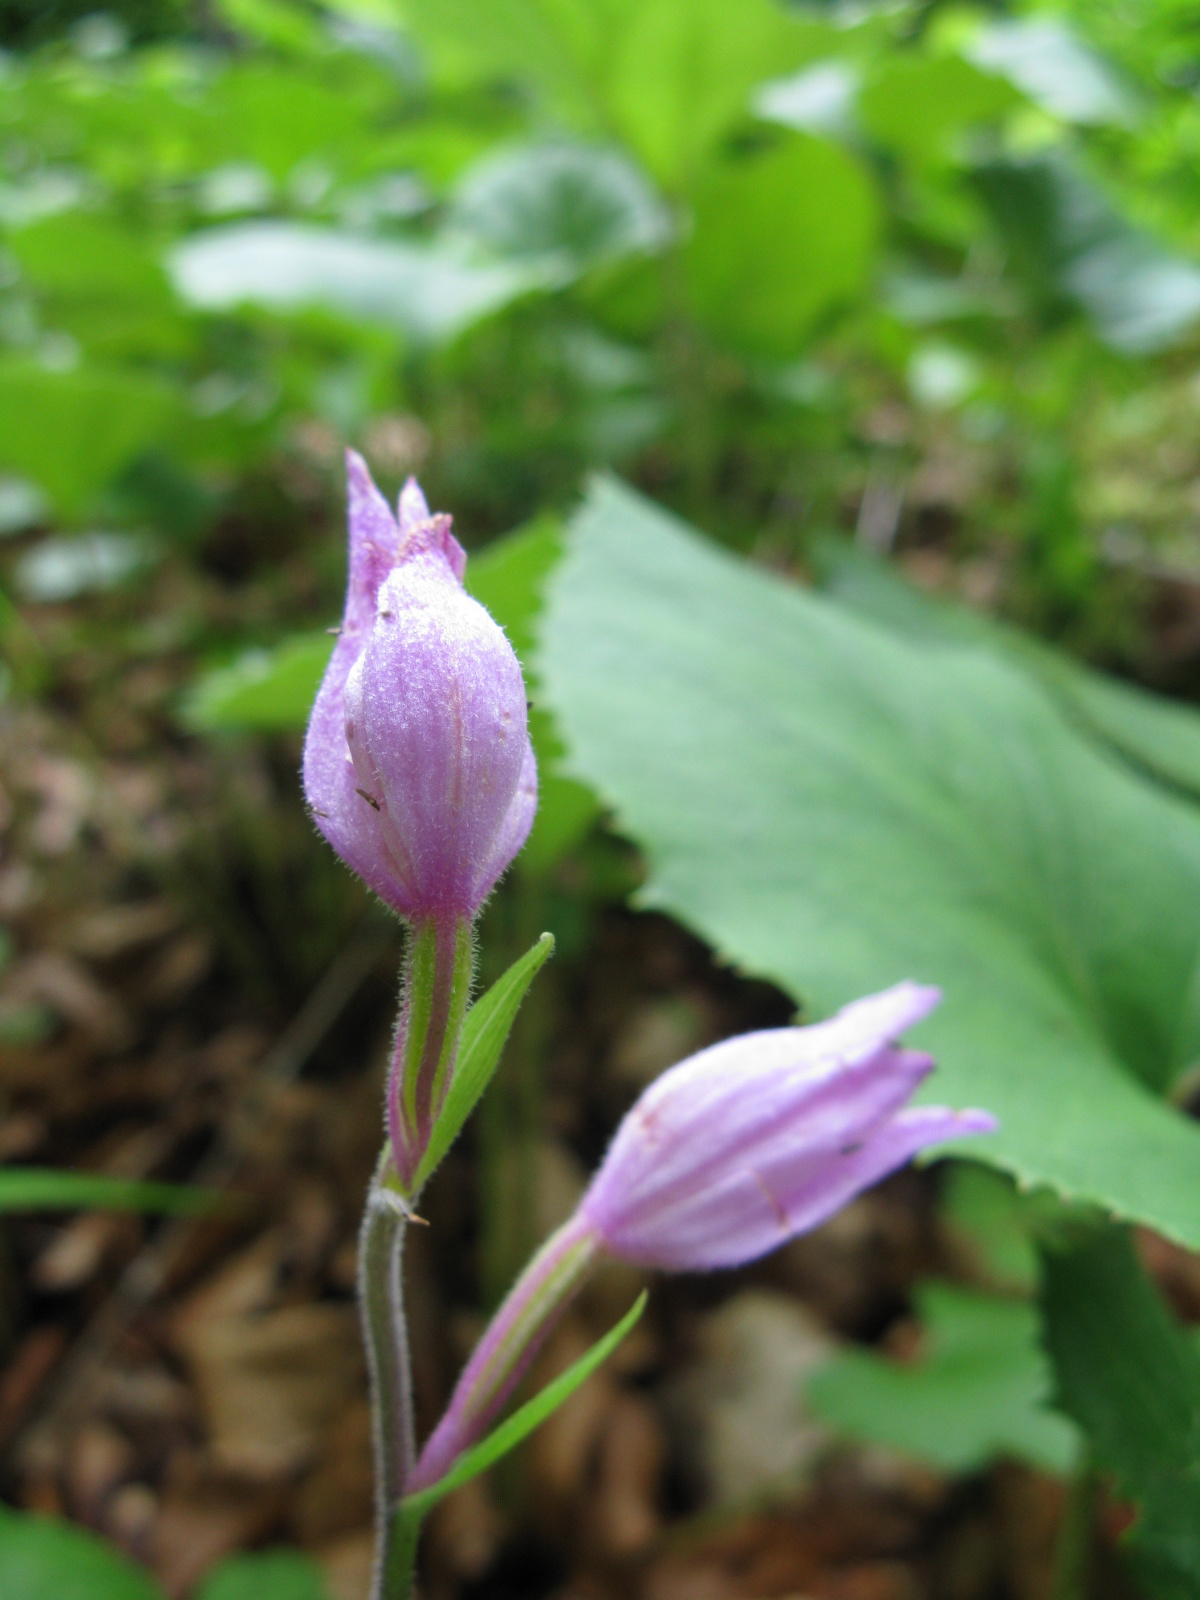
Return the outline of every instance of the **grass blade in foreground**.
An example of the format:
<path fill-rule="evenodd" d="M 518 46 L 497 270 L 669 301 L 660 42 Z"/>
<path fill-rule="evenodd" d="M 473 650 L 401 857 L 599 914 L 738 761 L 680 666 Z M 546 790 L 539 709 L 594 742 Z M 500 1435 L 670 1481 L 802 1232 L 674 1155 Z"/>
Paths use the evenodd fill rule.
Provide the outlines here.
<path fill-rule="evenodd" d="M 86 1209 L 160 1213 L 170 1215 L 201 1215 L 237 1205 L 236 1197 L 196 1187 L 34 1167 L 0 1168 L 0 1213 L 33 1210 Z"/>

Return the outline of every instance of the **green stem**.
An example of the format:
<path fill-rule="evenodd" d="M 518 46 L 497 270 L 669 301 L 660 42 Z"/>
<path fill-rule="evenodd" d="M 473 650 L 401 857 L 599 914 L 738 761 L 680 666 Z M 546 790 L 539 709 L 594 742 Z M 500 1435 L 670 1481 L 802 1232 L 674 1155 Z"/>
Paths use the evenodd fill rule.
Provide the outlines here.
<path fill-rule="evenodd" d="M 391 1547 L 395 1534 L 395 1512 L 414 1461 L 415 1446 L 410 1359 L 403 1303 L 402 1267 L 406 1215 L 397 1195 L 383 1183 L 391 1162 L 385 1149 L 370 1188 L 360 1236 L 359 1296 L 370 1383 L 375 1482 L 376 1545 L 370 1600 L 408 1600 L 408 1586 L 396 1587 L 392 1577 L 397 1564 Z"/>

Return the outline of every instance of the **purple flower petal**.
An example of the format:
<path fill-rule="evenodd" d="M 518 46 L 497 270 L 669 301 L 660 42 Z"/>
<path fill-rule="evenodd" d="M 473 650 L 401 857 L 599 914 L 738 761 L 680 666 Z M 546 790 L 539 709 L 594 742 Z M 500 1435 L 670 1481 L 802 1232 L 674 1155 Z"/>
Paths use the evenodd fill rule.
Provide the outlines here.
<path fill-rule="evenodd" d="M 672 1069 L 649 1088 L 624 1120 L 580 1208 L 617 1256 L 676 1269 L 728 1266 L 751 1259 L 816 1223 L 927 1144 L 994 1127 L 987 1114 L 903 1109 L 934 1064 L 928 1056 L 895 1048 L 890 1041 L 903 1026 L 926 1015 L 939 998 L 937 992 L 906 983 L 848 1007 L 825 1024 L 746 1035 L 711 1048 Z"/>

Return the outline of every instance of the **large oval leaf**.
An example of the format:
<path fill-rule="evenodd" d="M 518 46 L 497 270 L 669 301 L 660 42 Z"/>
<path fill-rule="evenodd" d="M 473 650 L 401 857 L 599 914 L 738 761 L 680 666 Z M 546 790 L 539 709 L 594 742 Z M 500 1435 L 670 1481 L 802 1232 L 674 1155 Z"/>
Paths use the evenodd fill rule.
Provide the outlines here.
<path fill-rule="evenodd" d="M 698 317 L 720 338 L 758 355 L 785 357 L 798 353 L 818 317 L 861 288 L 872 260 L 877 224 L 877 201 L 872 184 L 855 158 L 829 141 L 793 132 L 779 146 L 745 159 L 722 162 L 707 171 L 694 196 L 695 226 L 685 257 L 689 288 Z"/>
<path fill-rule="evenodd" d="M 927 646 L 732 559 L 620 485 L 600 483 L 574 524 L 565 561 L 551 580 L 538 666 L 571 751 L 572 768 L 615 806 L 617 824 L 644 845 L 650 869 L 643 901 L 674 913 L 751 971 L 775 978 L 818 1015 L 907 975 L 943 986 L 946 1002 L 919 1034 L 940 1059 L 929 1098 L 994 1110 L 1002 1131 L 971 1143 L 970 1153 L 1067 1193 L 1093 1199 L 1200 1246 L 1200 1129 L 1159 1098 L 1200 1052 L 1200 810 L 1139 774 L 1073 723 L 1051 692 L 1016 663 L 972 644 Z"/>

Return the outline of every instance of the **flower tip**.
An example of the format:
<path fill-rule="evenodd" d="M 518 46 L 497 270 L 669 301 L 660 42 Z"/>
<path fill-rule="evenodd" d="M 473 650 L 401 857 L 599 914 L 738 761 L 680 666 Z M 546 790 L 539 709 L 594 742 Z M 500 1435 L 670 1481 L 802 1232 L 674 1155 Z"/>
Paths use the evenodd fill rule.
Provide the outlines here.
<path fill-rule="evenodd" d="M 402 532 L 414 524 L 429 520 L 431 513 L 426 499 L 415 476 L 409 476 L 400 493 L 398 504 L 398 518 Z"/>
<path fill-rule="evenodd" d="M 1000 1128 L 999 1119 L 989 1112 L 975 1108 L 969 1108 L 956 1113 L 961 1133 L 967 1135 L 997 1133 Z"/>

